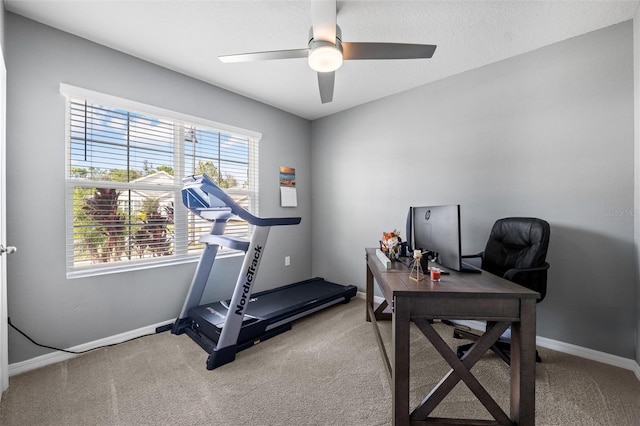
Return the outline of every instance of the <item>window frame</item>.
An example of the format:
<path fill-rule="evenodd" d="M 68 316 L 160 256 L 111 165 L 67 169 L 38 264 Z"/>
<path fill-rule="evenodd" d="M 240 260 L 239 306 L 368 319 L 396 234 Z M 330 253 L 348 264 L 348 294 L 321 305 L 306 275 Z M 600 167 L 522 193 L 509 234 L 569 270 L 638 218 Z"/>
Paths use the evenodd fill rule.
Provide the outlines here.
<path fill-rule="evenodd" d="M 145 115 L 164 120 L 169 120 L 179 125 L 177 132 L 182 132 L 190 126 L 200 126 L 209 130 L 235 135 L 248 139 L 249 146 L 248 165 L 248 185 L 249 209 L 254 215 L 258 215 L 259 207 L 258 166 L 258 148 L 262 133 L 212 121 L 201 117 L 197 117 L 150 105 L 62 83 L 59 91 L 65 98 L 65 203 L 66 212 L 65 229 L 66 275 L 68 279 L 139 270 L 193 262 L 200 258 L 200 250 L 190 252 L 186 245 L 181 252 L 175 252 L 170 255 L 143 259 L 101 263 L 79 266 L 74 266 L 74 212 L 73 195 L 75 187 L 85 187 L 89 188 L 104 187 L 119 189 L 154 190 L 173 191 L 175 196 L 174 207 L 174 222 L 175 232 L 182 232 L 186 239 L 189 211 L 182 205 L 181 198 L 182 182 L 184 171 L 181 167 L 174 167 L 174 181 L 172 185 L 158 185 L 139 183 L 93 180 L 89 179 L 71 178 L 71 128 L 70 123 L 71 117 L 70 104 L 72 99 L 78 99 Z M 234 250 L 219 252 L 220 257 L 240 255 Z M 174 152 L 181 155 L 181 162 L 184 158 L 184 146 L 177 146 Z M 177 136 L 176 140 L 185 140 Z"/>

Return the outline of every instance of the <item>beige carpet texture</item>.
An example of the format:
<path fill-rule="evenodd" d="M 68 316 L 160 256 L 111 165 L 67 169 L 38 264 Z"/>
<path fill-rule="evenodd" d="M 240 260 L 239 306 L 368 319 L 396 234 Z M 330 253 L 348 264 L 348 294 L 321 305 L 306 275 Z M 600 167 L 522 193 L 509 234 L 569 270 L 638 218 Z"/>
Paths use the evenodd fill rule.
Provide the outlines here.
<path fill-rule="evenodd" d="M 11 377 L 9 388 L 0 400 L 0 426 L 44 425 L 387 425 L 391 425 L 391 393 L 371 325 L 365 321 L 364 299 L 354 297 L 349 304 L 341 304 L 297 321 L 291 330 L 239 353 L 234 362 L 212 371 L 205 370 L 206 353 L 185 335 L 176 336 L 166 332 L 90 352 L 69 360 Z M 536 425 L 614 426 L 640 426 L 640 383 L 633 372 L 539 347 L 543 362 L 536 365 Z M 411 351 L 411 405 L 416 406 L 450 369 L 417 328 L 412 326 Z M 509 412 L 509 367 L 489 352 L 471 370 L 505 412 Z M 491 418 L 463 383 L 459 383 L 432 415 L 439 417 Z M 452 348 L 466 341 L 452 339 L 452 327 L 436 322 L 437 329 Z M 381 325 L 386 344 L 391 343 L 391 323 Z"/>

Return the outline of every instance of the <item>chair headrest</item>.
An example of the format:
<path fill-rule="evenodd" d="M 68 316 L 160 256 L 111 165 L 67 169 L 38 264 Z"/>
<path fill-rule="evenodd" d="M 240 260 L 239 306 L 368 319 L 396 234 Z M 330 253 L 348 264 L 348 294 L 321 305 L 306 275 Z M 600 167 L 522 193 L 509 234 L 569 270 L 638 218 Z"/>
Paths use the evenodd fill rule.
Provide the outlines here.
<path fill-rule="evenodd" d="M 505 270 L 511 268 L 525 268 L 541 266 L 545 262 L 550 236 L 550 227 L 547 221 L 536 218 L 511 217 L 500 219 L 494 224 L 485 250 L 483 262 L 488 260 Z"/>

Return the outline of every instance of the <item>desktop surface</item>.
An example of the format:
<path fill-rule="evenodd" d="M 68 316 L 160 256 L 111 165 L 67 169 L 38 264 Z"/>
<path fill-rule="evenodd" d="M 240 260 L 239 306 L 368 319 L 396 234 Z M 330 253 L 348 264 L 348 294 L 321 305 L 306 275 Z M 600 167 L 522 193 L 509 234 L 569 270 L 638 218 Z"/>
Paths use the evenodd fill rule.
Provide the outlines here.
<path fill-rule="evenodd" d="M 479 274 L 472 274 L 456 271 L 448 271 L 449 275 L 443 275 L 440 281 L 432 281 L 426 275 L 424 280 L 416 281 L 409 278 L 410 267 L 400 261 L 391 262 L 391 268 L 385 269 L 376 258 L 375 248 L 367 248 L 366 252 L 368 260 L 368 266 L 377 274 L 393 274 L 394 276 L 386 280 L 386 286 L 395 295 L 409 293 L 428 293 L 432 295 L 439 293 L 461 293 L 481 295 L 485 297 L 504 295 L 509 296 L 518 295 L 524 298 L 538 298 L 540 294 L 510 281 L 486 272 Z"/>

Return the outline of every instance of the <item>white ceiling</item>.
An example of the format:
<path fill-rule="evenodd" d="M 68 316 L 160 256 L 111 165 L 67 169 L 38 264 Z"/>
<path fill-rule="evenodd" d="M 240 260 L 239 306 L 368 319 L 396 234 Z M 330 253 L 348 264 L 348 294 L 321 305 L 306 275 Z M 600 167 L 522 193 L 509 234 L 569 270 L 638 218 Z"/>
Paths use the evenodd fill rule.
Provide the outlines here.
<path fill-rule="evenodd" d="M 321 105 L 315 74 L 303 59 L 269 61 L 265 62 L 224 64 L 217 59 L 218 55 L 271 50 L 306 48 L 311 24 L 309 0 L 268 1 L 250 0 L 199 1 L 179 0 L 41 0 L 3 0 L 7 10 L 201 80 L 257 100 L 308 119 L 314 119 L 456 74 L 630 19 L 637 13 L 640 1 L 568 1 L 564 0 L 438 1 L 339 0 L 337 21 L 342 30 L 343 41 L 376 41 L 437 44 L 437 49 L 432 59 L 383 61 L 346 61 L 336 73 L 334 99 L 332 103 Z"/>

